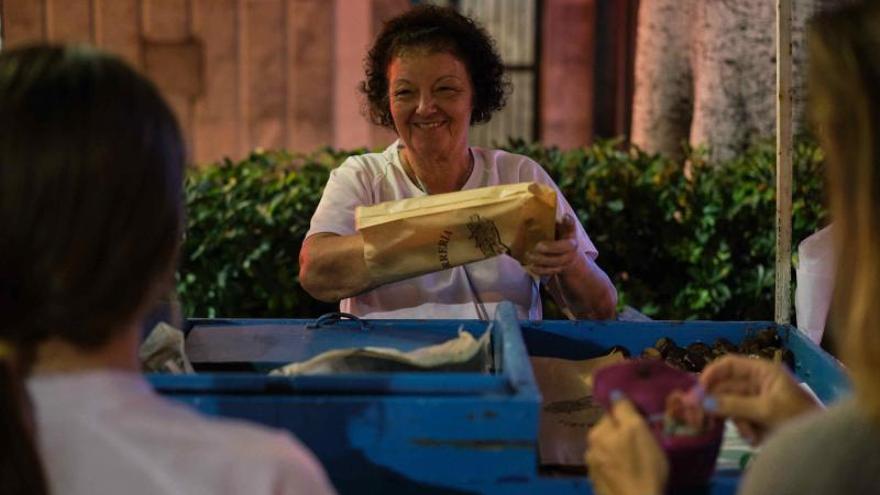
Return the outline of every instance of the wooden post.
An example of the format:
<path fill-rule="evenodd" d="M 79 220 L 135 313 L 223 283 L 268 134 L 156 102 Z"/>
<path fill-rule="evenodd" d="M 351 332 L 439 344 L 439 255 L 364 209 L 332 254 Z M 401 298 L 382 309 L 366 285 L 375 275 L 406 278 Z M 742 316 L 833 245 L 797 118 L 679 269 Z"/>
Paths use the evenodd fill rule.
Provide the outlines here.
<path fill-rule="evenodd" d="M 792 157 L 793 149 L 792 126 L 792 99 L 791 88 L 792 66 L 791 57 L 792 53 L 791 34 L 791 0 L 777 0 L 777 89 L 776 190 L 777 205 L 776 210 L 776 235 L 775 306 L 775 322 L 780 323 L 790 322 L 791 305 L 790 278 L 791 270 L 792 184 Z"/>

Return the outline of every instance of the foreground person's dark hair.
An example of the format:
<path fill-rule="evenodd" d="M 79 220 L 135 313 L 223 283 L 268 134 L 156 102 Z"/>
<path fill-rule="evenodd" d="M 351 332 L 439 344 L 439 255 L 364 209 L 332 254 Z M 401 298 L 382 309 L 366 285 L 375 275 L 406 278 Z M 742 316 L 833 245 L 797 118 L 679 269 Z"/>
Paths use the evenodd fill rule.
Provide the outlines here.
<path fill-rule="evenodd" d="M 5 427 L 0 442 L 7 450 L 0 464 L 0 492 L 9 493 L 15 487 L 27 486 L 27 493 L 45 492 L 45 483 L 34 448 L 22 380 L 30 365 L 30 357 L 41 342 L 54 337 L 84 349 L 100 348 L 133 322 L 172 279 L 183 216 L 182 195 L 183 145 L 175 119 L 154 86 L 118 59 L 83 47 L 33 46 L 0 53 L 0 315 L 0 345 L 8 351 L 0 353 L 0 382 L 2 398 Z"/>

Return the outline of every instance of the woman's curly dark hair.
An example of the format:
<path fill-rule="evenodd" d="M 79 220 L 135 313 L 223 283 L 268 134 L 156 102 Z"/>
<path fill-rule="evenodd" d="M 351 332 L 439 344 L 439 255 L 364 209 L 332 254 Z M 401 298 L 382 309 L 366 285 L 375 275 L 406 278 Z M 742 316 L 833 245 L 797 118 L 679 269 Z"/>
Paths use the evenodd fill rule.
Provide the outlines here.
<path fill-rule="evenodd" d="M 503 108 L 509 84 L 505 77 L 503 64 L 492 39 L 484 29 L 474 21 L 450 8 L 422 4 L 386 22 L 365 59 L 365 80 L 360 83 L 360 91 L 366 95 L 368 116 L 373 123 L 394 129 L 389 100 L 387 72 L 391 59 L 405 49 L 416 48 L 426 48 L 432 51 L 447 51 L 459 58 L 464 63 L 472 82 L 474 93 L 471 124 L 487 123 L 494 112 Z"/>

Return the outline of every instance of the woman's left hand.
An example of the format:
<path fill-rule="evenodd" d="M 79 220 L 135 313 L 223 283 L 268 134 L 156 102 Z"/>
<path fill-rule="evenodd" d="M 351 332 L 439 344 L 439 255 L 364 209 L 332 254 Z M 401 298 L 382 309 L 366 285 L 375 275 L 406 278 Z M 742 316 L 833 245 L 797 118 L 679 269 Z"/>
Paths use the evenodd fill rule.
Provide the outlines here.
<path fill-rule="evenodd" d="M 569 318 L 608 319 L 614 318 L 617 301 L 617 292 L 607 275 L 595 263 L 587 253 L 578 250 L 576 219 L 570 214 L 566 214 L 562 221 L 556 224 L 556 240 L 539 242 L 525 257 L 525 264 L 530 274 L 545 277 L 552 277 L 547 287 L 558 305 L 566 311 Z"/>
<path fill-rule="evenodd" d="M 526 260 L 532 274 L 542 276 L 548 276 L 562 273 L 578 261 L 580 254 L 577 250 L 576 230 L 574 220 L 570 215 L 566 215 L 556 226 L 556 239 L 552 241 L 542 241 L 535 245 L 534 249 L 526 254 Z"/>
<path fill-rule="evenodd" d="M 588 445 L 585 459 L 595 493 L 602 495 L 658 495 L 663 493 L 669 474 L 669 464 L 645 421 L 629 400 L 621 399 L 615 402 L 611 410 L 588 432 Z"/>

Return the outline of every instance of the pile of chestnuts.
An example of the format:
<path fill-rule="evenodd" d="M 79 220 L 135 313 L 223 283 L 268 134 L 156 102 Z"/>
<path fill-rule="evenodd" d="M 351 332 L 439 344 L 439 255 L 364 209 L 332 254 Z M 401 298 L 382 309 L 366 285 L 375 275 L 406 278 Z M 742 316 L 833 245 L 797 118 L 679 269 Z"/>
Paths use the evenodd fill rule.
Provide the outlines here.
<path fill-rule="evenodd" d="M 784 347 L 778 334 L 773 328 L 767 328 L 756 332 L 744 339 L 742 343 L 738 346 L 724 338 L 717 338 L 712 345 L 701 342 L 695 342 L 683 347 L 678 346 L 672 338 L 662 337 L 656 341 L 652 347 L 645 348 L 639 357 L 647 359 L 661 359 L 671 366 L 690 372 L 700 372 L 709 362 L 726 354 L 739 354 L 757 358 L 769 359 L 778 362 L 783 362 L 793 371 L 795 363 L 793 353 L 788 349 Z M 619 346 L 615 346 L 612 351 L 622 352 L 625 356 L 629 357 L 627 350 Z"/>

